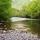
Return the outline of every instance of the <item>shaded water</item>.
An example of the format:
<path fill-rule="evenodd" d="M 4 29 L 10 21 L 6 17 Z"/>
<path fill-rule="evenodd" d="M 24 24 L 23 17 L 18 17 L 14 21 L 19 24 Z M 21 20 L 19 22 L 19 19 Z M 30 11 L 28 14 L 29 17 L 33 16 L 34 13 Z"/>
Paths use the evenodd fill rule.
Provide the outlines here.
<path fill-rule="evenodd" d="M 25 18 L 21 18 L 21 19 L 19 18 L 20 20 L 17 21 L 16 22 L 12 22 L 12 30 L 13 28 L 16 28 L 16 29 L 25 29 L 25 28 L 30 28 L 34 32 L 35 31 L 37 33 L 37 32 L 40 32 L 39 28 L 40 29 L 40 20 L 39 19 L 38 20 L 25 20 Z M 20 20 L 22 20 L 21 22 Z M 24 20 L 23 20 L 24 19 Z"/>

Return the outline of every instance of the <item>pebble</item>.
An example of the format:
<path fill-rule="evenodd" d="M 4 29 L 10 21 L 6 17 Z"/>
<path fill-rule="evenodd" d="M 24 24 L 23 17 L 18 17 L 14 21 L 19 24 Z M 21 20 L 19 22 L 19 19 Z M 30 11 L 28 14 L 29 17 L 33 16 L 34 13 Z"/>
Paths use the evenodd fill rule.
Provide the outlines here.
<path fill-rule="evenodd" d="M 24 32 L 18 31 L 12 31 L 7 33 L 3 33 L 1 34 L 0 32 L 0 40 L 40 40 L 40 39 L 36 38 L 38 37 L 34 35 L 33 37 L 33 34 Z"/>

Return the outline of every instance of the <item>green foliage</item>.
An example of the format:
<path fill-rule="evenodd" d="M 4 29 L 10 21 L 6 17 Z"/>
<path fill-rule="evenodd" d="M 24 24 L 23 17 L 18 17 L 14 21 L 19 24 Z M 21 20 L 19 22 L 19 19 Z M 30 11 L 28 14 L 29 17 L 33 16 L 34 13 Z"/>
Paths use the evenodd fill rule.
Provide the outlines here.
<path fill-rule="evenodd" d="M 11 10 L 11 0 L 0 0 L 0 22 L 3 23 L 3 25 L 6 23 L 7 23 L 7 20 L 9 22 L 10 19 L 10 13 L 11 11 L 10 10 Z M 2 21 L 4 21 L 2 22 Z M 1 27 L 2 25 L 0 27 Z M 4 26 L 3 26 L 4 27 Z M 6 27 L 7 27 L 7 26 Z M 5 28 L 4 29 L 5 29 Z"/>
<path fill-rule="evenodd" d="M 22 12 L 21 11 L 14 8 L 12 8 L 12 11 L 11 16 L 15 16 L 13 17 L 17 16 L 15 17 L 21 17 L 22 16 Z"/>
<path fill-rule="evenodd" d="M 23 9 L 23 11 L 27 14 L 25 15 L 29 15 L 31 18 L 35 18 L 38 17 L 39 19 L 40 15 L 39 17 L 40 11 L 40 0 L 35 0 L 37 1 L 33 1 L 29 4 L 24 6 Z"/>
<path fill-rule="evenodd" d="M 0 0 L 0 20 L 7 20 L 5 19 L 9 18 L 9 9 L 11 5 L 10 4 L 10 0 Z"/>

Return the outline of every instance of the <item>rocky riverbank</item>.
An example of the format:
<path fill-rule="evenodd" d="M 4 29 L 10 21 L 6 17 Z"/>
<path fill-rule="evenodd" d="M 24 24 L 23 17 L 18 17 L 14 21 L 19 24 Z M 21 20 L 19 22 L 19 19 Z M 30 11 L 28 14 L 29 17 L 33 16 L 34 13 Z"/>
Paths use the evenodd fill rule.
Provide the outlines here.
<path fill-rule="evenodd" d="M 4 31 L 2 34 L 0 31 L 0 40 L 40 40 L 40 39 L 37 38 L 37 35 L 34 35 L 30 33 L 23 32 L 18 30 L 19 31 L 14 30 L 10 30 L 6 32 Z"/>

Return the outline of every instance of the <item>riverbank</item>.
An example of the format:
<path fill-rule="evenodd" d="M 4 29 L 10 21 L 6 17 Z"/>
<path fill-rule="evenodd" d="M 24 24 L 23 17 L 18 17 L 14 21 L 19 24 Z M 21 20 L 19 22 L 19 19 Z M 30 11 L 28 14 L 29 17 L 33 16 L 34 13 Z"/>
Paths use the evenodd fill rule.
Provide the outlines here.
<path fill-rule="evenodd" d="M 9 30 L 9 31 L 1 33 L 0 34 L 0 40 L 38 40 L 37 35 L 33 35 L 32 33 L 28 33 L 17 30 Z M 40 40 L 40 39 L 39 38 L 39 40 Z"/>

